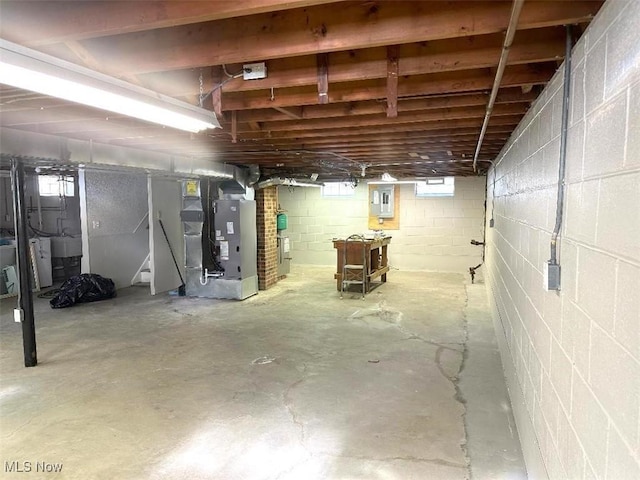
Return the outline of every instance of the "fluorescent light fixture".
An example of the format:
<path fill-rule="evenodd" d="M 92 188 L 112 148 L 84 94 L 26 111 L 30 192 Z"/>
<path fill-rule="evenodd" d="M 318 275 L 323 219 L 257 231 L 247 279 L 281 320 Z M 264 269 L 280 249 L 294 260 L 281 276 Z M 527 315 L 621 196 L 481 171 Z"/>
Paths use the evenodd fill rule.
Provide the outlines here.
<path fill-rule="evenodd" d="M 4 40 L 0 38 L 0 83 L 101 109 L 194 133 L 211 128 L 221 128 L 213 112 L 212 112 L 80 66 Z"/>
<path fill-rule="evenodd" d="M 386 172 L 384 172 L 381 177 L 381 181 L 386 182 L 393 182 L 397 181 L 397 179 Z"/>

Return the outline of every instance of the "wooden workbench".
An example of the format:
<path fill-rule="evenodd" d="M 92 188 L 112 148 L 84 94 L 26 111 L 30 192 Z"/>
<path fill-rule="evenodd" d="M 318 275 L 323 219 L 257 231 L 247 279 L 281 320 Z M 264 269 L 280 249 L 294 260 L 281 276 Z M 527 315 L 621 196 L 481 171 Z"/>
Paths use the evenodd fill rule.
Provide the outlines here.
<path fill-rule="evenodd" d="M 365 240 L 364 245 L 366 253 L 365 258 L 366 263 L 365 267 L 366 271 L 366 292 L 370 291 L 372 285 L 371 282 L 380 276 L 382 284 L 388 279 L 386 275 L 389 270 L 387 249 L 392 237 L 388 236 L 377 239 Z M 334 277 L 337 281 L 337 291 L 341 290 L 344 248 L 345 239 L 335 239 L 332 244 L 336 250 L 337 258 L 337 271 Z M 347 264 L 354 265 L 361 265 L 363 257 L 362 250 L 362 244 L 355 242 L 349 242 L 347 254 Z"/>

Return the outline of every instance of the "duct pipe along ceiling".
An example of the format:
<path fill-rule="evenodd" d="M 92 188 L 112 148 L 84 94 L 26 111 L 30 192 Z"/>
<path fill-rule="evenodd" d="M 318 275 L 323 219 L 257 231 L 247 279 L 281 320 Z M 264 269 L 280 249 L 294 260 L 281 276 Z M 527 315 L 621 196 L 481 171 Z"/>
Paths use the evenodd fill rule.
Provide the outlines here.
<path fill-rule="evenodd" d="M 180 177 L 208 177 L 220 180 L 232 180 L 244 187 L 251 186 L 259 176 L 259 170 L 255 167 L 247 169 L 206 159 L 173 156 L 162 153 L 104 144 L 12 129 L 0 128 L 0 152 L 2 159 L 17 157 L 28 159 L 33 166 L 52 163 L 77 167 L 119 170 L 135 169 L 158 175 Z"/>
<path fill-rule="evenodd" d="M 273 177 L 258 182 L 254 188 L 260 189 L 265 188 L 272 186 L 278 186 L 280 185 L 296 187 L 320 187 L 324 186 L 324 182 L 315 181 L 304 179 L 287 178 L 277 177 Z"/>

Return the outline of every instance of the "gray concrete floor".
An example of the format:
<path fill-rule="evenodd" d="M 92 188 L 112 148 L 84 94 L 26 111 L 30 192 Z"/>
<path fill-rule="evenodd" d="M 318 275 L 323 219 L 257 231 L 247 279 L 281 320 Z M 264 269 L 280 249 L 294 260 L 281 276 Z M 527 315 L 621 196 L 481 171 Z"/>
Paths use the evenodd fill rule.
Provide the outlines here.
<path fill-rule="evenodd" d="M 0 475 L 13 478 L 4 462 L 31 462 L 31 472 L 18 478 L 43 478 L 35 462 L 62 463 L 62 472 L 46 474 L 46 478 L 97 479 L 368 479 L 377 480 L 526 478 L 517 432 L 512 418 L 483 285 L 469 285 L 463 275 L 391 271 L 388 282 L 362 300 L 356 295 L 339 300 L 331 267 L 295 267 L 291 275 L 272 289 L 242 302 L 151 296 L 146 289 L 135 287 L 121 290 L 117 299 L 52 311 L 44 299 L 36 302 L 39 366 L 27 369 L 23 367 L 20 325 L 12 323 L 13 300 L 3 300 L 0 321 Z"/>

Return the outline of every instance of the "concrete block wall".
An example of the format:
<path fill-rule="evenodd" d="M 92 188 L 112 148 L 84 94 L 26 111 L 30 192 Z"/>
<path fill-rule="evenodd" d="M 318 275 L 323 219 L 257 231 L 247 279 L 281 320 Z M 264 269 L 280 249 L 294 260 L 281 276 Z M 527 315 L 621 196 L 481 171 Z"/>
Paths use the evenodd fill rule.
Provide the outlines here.
<path fill-rule="evenodd" d="M 389 250 L 389 262 L 391 266 L 404 270 L 454 271 L 468 273 L 468 268 L 481 263 L 482 248 L 470 245 L 470 239 L 482 240 L 483 205 L 485 193 L 485 177 L 455 179 L 455 197 L 415 197 L 414 186 L 410 184 L 400 185 L 400 230 L 384 230 L 393 237 Z M 286 233 L 291 239 L 293 264 L 336 265 L 336 253 L 330 240 L 368 231 L 368 185 L 364 183 L 356 187 L 354 197 L 322 197 L 319 188 L 297 188 L 293 190 L 280 186 L 279 199 L 281 207 L 288 212 L 289 227 Z"/>
<path fill-rule="evenodd" d="M 259 290 L 265 290 L 276 284 L 278 280 L 277 265 L 277 221 L 278 199 L 278 192 L 276 186 L 261 189 L 256 191 L 255 196 L 256 205 L 257 239 L 257 263 Z"/>
<path fill-rule="evenodd" d="M 602 478 L 619 480 L 640 478 L 640 43 L 640 2 L 631 0 L 608 0 L 573 50 L 567 165 L 566 198 L 559 253 L 561 268 L 561 292 L 548 292 L 543 289 L 543 266 L 549 257 L 550 240 L 555 220 L 563 77 L 562 66 L 508 141 L 488 175 L 488 219 L 492 210 L 496 228 L 487 228 L 487 283 L 508 382 L 528 467 L 539 476 L 560 479 Z"/>

